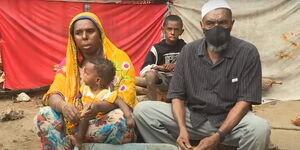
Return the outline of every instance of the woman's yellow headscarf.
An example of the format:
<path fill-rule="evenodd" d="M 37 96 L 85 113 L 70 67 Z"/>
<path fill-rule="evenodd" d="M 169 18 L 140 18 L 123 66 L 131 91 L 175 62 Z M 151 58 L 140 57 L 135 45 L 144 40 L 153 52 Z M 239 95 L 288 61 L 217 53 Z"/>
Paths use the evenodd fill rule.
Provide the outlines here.
<path fill-rule="evenodd" d="M 48 99 L 49 95 L 56 93 L 62 94 L 67 102 L 71 104 L 75 104 L 76 96 L 78 95 L 80 86 L 80 76 L 79 71 L 78 60 L 77 56 L 78 52 L 73 38 L 71 32 L 73 24 L 78 20 L 83 19 L 89 19 L 98 27 L 100 31 L 103 44 L 104 56 L 106 58 L 113 62 L 116 68 L 116 78 L 114 81 L 115 89 L 118 93 L 118 96 L 122 98 L 129 106 L 134 107 L 137 103 L 136 97 L 135 78 L 135 72 L 134 67 L 130 59 L 126 53 L 119 49 L 107 38 L 105 34 L 101 23 L 99 19 L 95 14 L 89 12 L 85 12 L 77 15 L 73 18 L 69 26 L 69 34 L 67 50 L 66 57 L 66 65 L 62 67 L 57 71 L 54 81 L 51 86 L 48 92 L 44 96 L 45 103 L 48 104 Z"/>

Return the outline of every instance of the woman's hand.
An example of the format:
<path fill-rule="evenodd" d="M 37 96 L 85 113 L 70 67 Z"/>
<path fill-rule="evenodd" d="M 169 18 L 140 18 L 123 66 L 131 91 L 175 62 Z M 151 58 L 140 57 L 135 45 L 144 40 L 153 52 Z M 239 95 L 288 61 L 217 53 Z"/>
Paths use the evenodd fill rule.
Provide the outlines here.
<path fill-rule="evenodd" d="M 61 108 L 63 116 L 69 120 L 73 123 L 75 123 L 79 122 L 80 118 L 80 113 L 78 109 L 74 105 L 65 103 L 62 107 L 62 110 Z"/>
<path fill-rule="evenodd" d="M 136 127 L 135 126 L 135 122 L 133 118 L 131 117 L 130 117 L 126 119 L 126 124 L 129 129 Z"/>
<path fill-rule="evenodd" d="M 79 111 L 74 105 L 70 104 L 67 103 L 64 99 L 65 99 L 62 94 L 58 93 L 57 93 L 49 96 L 49 106 L 53 109 L 62 114 L 65 118 L 74 123 L 78 122 L 80 116 Z"/>

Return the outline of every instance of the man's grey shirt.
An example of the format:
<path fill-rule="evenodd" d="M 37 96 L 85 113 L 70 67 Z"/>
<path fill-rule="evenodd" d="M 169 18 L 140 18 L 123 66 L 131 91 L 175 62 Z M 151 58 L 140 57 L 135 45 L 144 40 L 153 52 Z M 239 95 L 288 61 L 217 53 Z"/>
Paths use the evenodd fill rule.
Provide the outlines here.
<path fill-rule="evenodd" d="M 261 66 L 260 57 L 257 48 L 253 45 L 247 42 L 231 36 L 227 49 L 225 49 L 220 58 L 215 64 L 212 64 L 206 49 L 205 38 L 193 42 L 188 44 L 184 47 L 178 57 L 174 75 L 171 81 L 168 92 L 167 98 L 170 99 L 176 98 L 184 100 L 191 112 L 191 119 L 193 127 L 197 127 L 203 123 L 208 119 L 213 126 L 218 127 L 223 123 L 232 107 L 239 101 L 247 101 L 253 104 L 261 104 Z"/>

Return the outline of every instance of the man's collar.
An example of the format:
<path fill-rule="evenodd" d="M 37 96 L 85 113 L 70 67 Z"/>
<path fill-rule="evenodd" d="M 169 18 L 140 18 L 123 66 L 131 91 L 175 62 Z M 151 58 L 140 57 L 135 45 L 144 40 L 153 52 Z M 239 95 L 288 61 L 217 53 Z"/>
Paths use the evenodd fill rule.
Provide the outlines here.
<path fill-rule="evenodd" d="M 199 46 L 197 50 L 197 55 L 199 56 L 203 56 L 206 55 L 204 54 L 208 52 L 206 50 L 207 48 L 205 38 L 203 39 L 202 39 Z"/>

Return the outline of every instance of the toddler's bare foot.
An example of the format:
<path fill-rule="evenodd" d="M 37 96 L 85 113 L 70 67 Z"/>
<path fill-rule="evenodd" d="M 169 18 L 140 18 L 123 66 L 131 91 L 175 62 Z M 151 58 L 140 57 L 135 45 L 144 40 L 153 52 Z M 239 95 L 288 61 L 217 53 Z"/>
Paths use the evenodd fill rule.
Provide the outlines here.
<path fill-rule="evenodd" d="M 68 136 L 71 141 L 72 144 L 77 147 L 80 148 L 82 147 L 82 141 L 78 139 L 75 135 L 70 135 Z"/>

